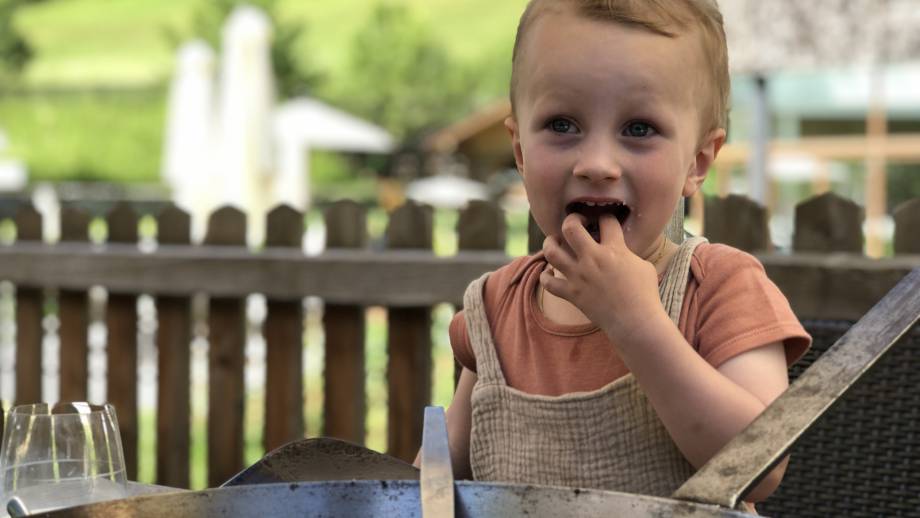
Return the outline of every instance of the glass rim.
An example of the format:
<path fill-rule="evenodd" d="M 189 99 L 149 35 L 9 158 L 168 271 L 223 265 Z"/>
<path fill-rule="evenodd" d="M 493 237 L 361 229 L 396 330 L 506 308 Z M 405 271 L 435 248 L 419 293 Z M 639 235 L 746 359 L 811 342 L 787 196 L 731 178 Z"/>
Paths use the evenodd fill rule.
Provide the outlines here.
<path fill-rule="evenodd" d="M 11 407 L 8 412 L 9 417 L 18 416 L 29 416 L 36 417 L 82 415 L 105 414 L 113 415 L 114 411 L 114 407 L 111 403 L 93 404 L 82 401 L 74 401 L 76 402 L 38 403 L 24 404 Z"/>

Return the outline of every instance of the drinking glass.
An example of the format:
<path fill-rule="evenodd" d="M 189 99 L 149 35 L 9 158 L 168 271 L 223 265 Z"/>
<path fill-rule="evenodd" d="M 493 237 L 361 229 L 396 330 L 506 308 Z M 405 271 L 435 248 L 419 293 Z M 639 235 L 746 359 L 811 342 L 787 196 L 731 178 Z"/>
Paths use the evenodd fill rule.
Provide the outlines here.
<path fill-rule="evenodd" d="M 0 516 L 6 510 L 7 502 L 17 496 L 31 513 L 126 497 L 126 480 L 122 448 L 114 406 L 108 405 L 93 405 L 83 402 L 53 404 L 34 404 L 13 407 L 8 414 L 0 448 Z"/>

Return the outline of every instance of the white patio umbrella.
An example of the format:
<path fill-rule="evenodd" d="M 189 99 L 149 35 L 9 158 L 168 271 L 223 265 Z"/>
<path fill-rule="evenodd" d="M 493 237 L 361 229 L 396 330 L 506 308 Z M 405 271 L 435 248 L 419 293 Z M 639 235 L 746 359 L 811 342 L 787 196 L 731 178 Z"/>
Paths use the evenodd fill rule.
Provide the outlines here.
<path fill-rule="evenodd" d="M 183 45 L 178 52 L 177 69 L 170 88 L 167 112 L 164 152 L 161 175 L 171 188 L 173 201 L 191 214 L 194 236 L 201 236 L 207 214 L 217 203 L 211 183 L 214 166 L 214 52 L 204 41 L 196 40 Z"/>
<path fill-rule="evenodd" d="M 192 213 L 194 237 L 201 238 L 208 214 L 220 205 L 231 204 L 246 212 L 249 219 L 248 240 L 250 244 L 261 242 L 266 211 L 283 202 L 305 211 L 309 205 L 309 151 L 315 149 L 362 153 L 388 153 L 395 147 L 394 139 L 384 129 L 314 99 L 306 98 L 294 99 L 275 108 L 274 82 L 270 58 L 271 24 L 265 13 L 253 7 L 243 6 L 235 9 L 224 26 L 218 86 L 215 93 L 213 68 L 214 54 L 203 42 L 185 44 L 180 52 L 178 69 L 171 90 L 162 175 L 174 190 L 174 200 Z"/>
<path fill-rule="evenodd" d="M 388 154 L 395 146 L 393 137 L 384 129 L 312 98 L 298 98 L 282 104 L 274 113 L 273 122 L 274 139 L 278 147 L 278 166 L 272 188 L 273 199 L 286 203 L 305 211 L 309 205 L 309 152 L 313 149 L 359 153 Z"/>
<path fill-rule="evenodd" d="M 409 182 L 406 191 L 406 197 L 416 201 L 426 203 L 433 206 L 454 209 L 459 209 L 465 206 L 472 200 L 489 200 L 489 188 L 483 183 L 465 178 L 446 175 L 438 175 Z"/>
<path fill-rule="evenodd" d="M 275 100 L 274 85 L 270 56 L 271 22 L 263 11 L 251 6 L 241 6 L 234 9 L 224 27 L 219 85 L 218 144 L 217 160 L 220 165 L 211 188 L 222 189 L 220 202 L 234 205 L 246 211 L 249 218 L 249 243 L 259 242 L 264 232 L 264 216 L 270 202 L 267 187 L 274 165 L 271 141 L 271 115 Z"/>

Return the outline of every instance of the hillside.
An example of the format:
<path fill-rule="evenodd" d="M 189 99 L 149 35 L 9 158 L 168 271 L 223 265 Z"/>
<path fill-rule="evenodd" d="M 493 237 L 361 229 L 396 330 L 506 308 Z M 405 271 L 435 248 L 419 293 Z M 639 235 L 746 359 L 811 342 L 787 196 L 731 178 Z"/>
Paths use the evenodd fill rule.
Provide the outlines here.
<path fill-rule="evenodd" d="M 186 0 L 53 0 L 23 8 L 16 22 L 36 49 L 37 56 L 25 76 L 30 85 L 128 85 L 161 81 L 171 74 L 174 50 L 166 34 L 171 31 L 187 32 L 197 2 Z M 410 6 L 417 18 L 424 22 L 457 59 L 467 62 L 505 60 L 509 57 L 514 28 L 526 0 L 389 0 Z M 297 44 L 302 50 L 304 60 L 316 64 L 334 82 L 348 80 L 342 76 L 350 42 L 358 28 L 364 24 L 372 2 L 368 0 L 279 0 L 279 8 L 284 19 L 305 22 L 306 36 Z"/>
<path fill-rule="evenodd" d="M 35 57 L 23 77 L 28 92 L 0 96 L 0 125 L 12 143 L 8 153 L 27 162 L 31 180 L 86 180 L 158 182 L 166 97 L 165 88 L 173 72 L 176 34 L 189 34 L 193 17 L 200 3 L 217 0 L 49 0 L 22 7 L 14 21 L 35 49 Z M 408 6 L 414 18 L 449 51 L 451 62 L 471 74 L 477 102 L 484 103 L 506 94 L 514 29 L 526 0 L 380 0 Z M 306 31 L 296 45 L 300 59 L 324 76 L 314 93 L 327 100 L 344 101 L 364 90 L 349 71 L 348 56 L 357 31 L 366 25 L 374 0 L 278 0 L 279 15 L 285 23 L 302 23 Z M 341 177 L 350 166 L 323 163 L 314 166 L 315 180 L 324 174 Z"/>

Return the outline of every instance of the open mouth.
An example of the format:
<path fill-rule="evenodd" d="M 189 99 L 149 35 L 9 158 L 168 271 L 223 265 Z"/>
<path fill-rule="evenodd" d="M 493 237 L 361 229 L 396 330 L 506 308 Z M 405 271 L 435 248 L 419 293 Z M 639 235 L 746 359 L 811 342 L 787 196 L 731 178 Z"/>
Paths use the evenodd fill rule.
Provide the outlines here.
<path fill-rule="evenodd" d="M 567 214 L 578 213 L 586 217 L 586 221 L 585 228 L 596 242 L 600 242 L 599 220 L 601 216 L 609 214 L 614 216 L 619 222 L 622 225 L 629 216 L 631 209 L 624 203 L 616 201 L 609 202 L 573 202 L 568 204 L 565 209 Z"/>

